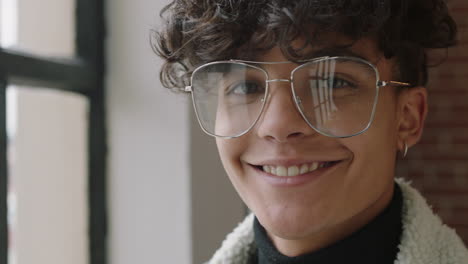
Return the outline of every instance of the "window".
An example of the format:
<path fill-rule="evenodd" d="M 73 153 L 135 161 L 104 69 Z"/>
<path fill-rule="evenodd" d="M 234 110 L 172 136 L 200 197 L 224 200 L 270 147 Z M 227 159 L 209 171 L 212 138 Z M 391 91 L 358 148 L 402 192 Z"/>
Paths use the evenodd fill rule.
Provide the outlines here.
<path fill-rule="evenodd" d="M 45 252 L 46 245 L 39 244 L 42 236 L 53 236 L 50 231 L 41 230 L 41 225 L 57 229 L 58 240 L 64 236 L 74 236 L 80 232 L 84 243 L 78 242 L 59 247 L 48 245 L 58 250 L 75 249 L 87 264 L 106 264 L 106 180 L 105 175 L 106 135 L 103 90 L 104 56 L 103 46 L 104 32 L 103 1 L 99 0 L 0 0 L 0 113 L 0 264 L 17 264 L 32 263 L 25 258 L 18 258 L 15 249 L 23 233 L 29 233 L 39 239 L 24 246 L 39 256 Z M 40 226 L 32 231 L 23 227 L 35 225 Z M 15 223 L 19 223 L 20 233 L 15 230 Z M 85 220 L 79 222 L 72 222 L 81 217 Z M 61 46 L 49 45 L 61 42 Z"/>

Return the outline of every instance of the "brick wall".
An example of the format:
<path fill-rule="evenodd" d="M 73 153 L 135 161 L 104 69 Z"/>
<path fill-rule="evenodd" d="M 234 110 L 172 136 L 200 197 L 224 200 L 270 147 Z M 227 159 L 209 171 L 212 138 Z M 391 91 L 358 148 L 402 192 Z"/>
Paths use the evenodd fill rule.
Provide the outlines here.
<path fill-rule="evenodd" d="M 464 239 L 466 245 L 468 245 L 468 0 L 447 0 L 452 15 L 455 19 L 459 28 L 459 45 L 448 50 L 448 58 L 444 64 L 430 70 L 430 82 L 428 86 L 429 96 L 429 114 L 422 141 L 417 145 L 411 148 L 406 159 L 399 161 L 397 174 L 412 180 L 414 186 L 421 190 L 423 194 L 436 211 L 448 225 L 456 229 L 458 234 Z"/>

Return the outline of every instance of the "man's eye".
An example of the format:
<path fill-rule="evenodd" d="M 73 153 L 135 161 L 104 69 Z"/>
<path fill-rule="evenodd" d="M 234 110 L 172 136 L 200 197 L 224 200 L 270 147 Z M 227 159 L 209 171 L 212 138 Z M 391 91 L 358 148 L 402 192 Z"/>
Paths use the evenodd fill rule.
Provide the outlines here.
<path fill-rule="evenodd" d="M 246 95 L 253 94 L 264 93 L 264 89 L 262 86 L 255 82 L 243 82 L 232 85 L 229 89 L 227 93 L 229 95 Z"/>
<path fill-rule="evenodd" d="M 348 88 L 355 88 L 355 85 L 352 83 L 343 79 L 337 78 L 333 78 L 333 80 L 329 80 L 329 83 L 332 82 L 331 85 L 332 83 L 331 87 L 335 88 L 333 89 Z"/>
<path fill-rule="evenodd" d="M 344 89 L 353 89 L 357 87 L 354 83 L 341 78 L 333 77 L 335 78 L 325 78 L 321 77 L 319 78 L 314 78 L 313 84 L 314 84 L 316 88 L 323 88 Z"/>

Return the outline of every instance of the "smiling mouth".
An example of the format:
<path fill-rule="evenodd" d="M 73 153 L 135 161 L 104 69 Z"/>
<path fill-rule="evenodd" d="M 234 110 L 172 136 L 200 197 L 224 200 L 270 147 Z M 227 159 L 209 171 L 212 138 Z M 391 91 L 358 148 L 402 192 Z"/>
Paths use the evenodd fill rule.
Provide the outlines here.
<path fill-rule="evenodd" d="M 327 162 L 314 162 L 305 164 L 290 166 L 262 165 L 264 166 L 258 165 L 254 167 L 267 173 L 273 175 L 283 177 L 292 177 L 301 175 L 316 171 L 320 169 L 329 168 L 337 164 L 342 161 L 331 161 Z"/>

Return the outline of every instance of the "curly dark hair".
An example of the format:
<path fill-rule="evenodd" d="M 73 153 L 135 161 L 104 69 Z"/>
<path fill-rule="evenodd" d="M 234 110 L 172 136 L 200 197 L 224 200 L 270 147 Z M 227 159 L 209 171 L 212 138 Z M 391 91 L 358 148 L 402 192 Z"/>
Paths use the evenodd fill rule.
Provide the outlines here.
<path fill-rule="evenodd" d="M 249 59 L 278 45 L 287 58 L 293 61 L 306 57 L 303 51 L 306 46 L 319 43 L 321 34 L 335 32 L 343 34 L 354 41 L 364 37 L 374 37 L 377 41 L 378 47 L 386 58 L 396 57 L 398 67 L 397 71 L 401 81 L 408 82 L 415 86 L 426 84 L 428 80 L 427 71 L 427 49 L 446 48 L 455 45 L 457 32 L 456 24 L 450 15 L 444 0 L 175 0 L 162 10 L 160 14 L 165 23 L 161 30 L 155 30 L 152 39 L 152 46 L 155 52 L 166 60 L 160 72 L 162 84 L 168 88 L 180 88 L 185 86 L 194 67 L 207 62 L 232 58 Z M 305 39 L 305 46 L 294 49 L 290 43 L 300 37 Z"/>

